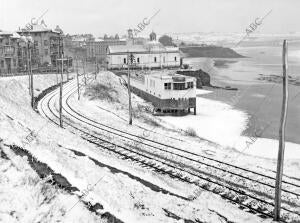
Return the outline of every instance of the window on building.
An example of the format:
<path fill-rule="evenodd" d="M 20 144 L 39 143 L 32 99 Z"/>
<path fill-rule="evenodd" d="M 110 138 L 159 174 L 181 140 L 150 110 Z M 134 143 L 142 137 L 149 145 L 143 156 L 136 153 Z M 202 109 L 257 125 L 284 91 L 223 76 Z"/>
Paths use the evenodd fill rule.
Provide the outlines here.
<path fill-rule="evenodd" d="M 1 67 L 4 68 L 4 62 L 5 61 L 1 60 Z"/>
<path fill-rule="evenodd" d="M 44 50 L 46 57 L 48 54 L 48 49 L 46 49 Z"/>
<path fill-rule="evenodd" d="M 124 58 L 123 61 L 124 64 L 126 64 L 126 58 Z"/>
<path fill-rule="evenodd" d="M 176 90 L 185 90 L 185 83 L 174 83 L 173 85 L 173 89 Z"/>
<path fill-rule="evenodd" d="M 137 63 L 140 63 L 140 58 L 137 58 Z"/>
<path fill-rule="evenodd" d="M 44 46 L 48 46 L 48 40 L 44 40 Z"/>
<path fill-rule="evenodd" d="M 177 61 L 177 57 L 174 57 L 175 63 Z"/>
<path fill-rule="evenodd" d="M 157 58 L 155 56 L 154 58 L 154 62 L 156 63 L 157 62 Z"/>
<path fill-rule="evenodd" d="M 193 82 L 187 82 L 187 88 L 193 88 Z"/>
<path fill-rule="evenodd" d="M 167 90 L 171 90 L 171 83 L 164 83 L 164 89 Z"/>
<path fill-rule="evenodd" d="M 16 67 L 17 66 L 16 59 L 13 59 L 13 66 Z"/>

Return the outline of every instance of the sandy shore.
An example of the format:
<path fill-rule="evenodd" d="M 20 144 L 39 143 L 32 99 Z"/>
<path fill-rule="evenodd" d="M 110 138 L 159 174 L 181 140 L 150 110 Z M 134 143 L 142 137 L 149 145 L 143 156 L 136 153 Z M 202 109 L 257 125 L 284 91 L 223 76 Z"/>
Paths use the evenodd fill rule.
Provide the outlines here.
<path fill-rule="evenodd" d="M 237 109 L 230 105 L 220 101 L 204 98 L 202 96 L 214 93 L 211 91 L 197 89 L 197 116 L 191 115 L 180 117 L 165 116 L 160 118 L 174 128 L 179 128 L 185 130 L 189 128 L 194 129 L 199 137 L 215 142 L 225 147 L 229 147 L 250 155 L 273 159 L 277 157 L 278 145 L 278 140 L 260 137 L 267 126 L 261 128 L 257 126 L 255 130 L 251 134 L 247 136 L 243 134 L 247 128 L 251 116 L 244 111 Z M 285 158 L 290 159 L 300 159 L 300 145 L 295 143 L 287 142 L 286 145 L 286 149 Z"/>

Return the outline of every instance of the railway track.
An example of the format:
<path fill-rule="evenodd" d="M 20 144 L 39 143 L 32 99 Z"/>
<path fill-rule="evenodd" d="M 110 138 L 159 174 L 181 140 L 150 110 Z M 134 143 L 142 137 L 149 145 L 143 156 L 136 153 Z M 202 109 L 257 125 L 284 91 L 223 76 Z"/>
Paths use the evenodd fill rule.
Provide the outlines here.
<path fill-rule="evenodd" d="M 242 208 L 255 213 L 263 217 L 272 217 L 273 205 L 270 194 L 274 187 L 271 181 L 275 181 L 274 177 L 249 170 L 194 153 L 183 150 L 179 148 L 163 144 L 146 138 L 109 127 L 87 117 L 74 110 L 69 103 L 70 98 L 76 93 L 72 83 L 67 84 L 66 102 L 64 100 L 64 112 L 72 119 L 89 127 L 92 131 L 77 125 L 70 120 L 64 122 L 70 130 L 102 149 L 112 152 L 124 159 L 128 159 L 141 165 L 182 181 L 196 185 L 205 190 L 210 191 L 219 195 L 231 202 L 237 204 Z M 296 206 L 300 195 L 290 189 L 294 187 L 300 188 L 296 181 L 291 182 L 284 180 L 284 193 L 286 193 L 283 200 L 287 200 L 294 195 L 292 202 L 286 202 L 283 208 L 283 219 L 286 223 L 300 217 L 299 211 L 290 206 L 294 203 Z M 39 106 L 44 116 L 57 124 L 58 120 L 57 111 L 52 109 L 55 105 L 56 90 L 42 99 Z M 267 188 L 267 194 L 261 194 L 253 189 L 240 185 L 248 183 L 259 185 Z M 139 149 L 125 142 L 136 142 L 138 138 L 143 140 L 138 142 Z M 111 142 L 111 139 L 117 137 L 123 140 L 118 143 Z M 230 181 L 231 177 L 235 180 L 239 178 L 240 184 Z M 48 100 L 45 107 L 45 99 Z M 107 139 L 107 135 L 112 136 Z M 54 106 L 49 105 L 53 102 Z"/>

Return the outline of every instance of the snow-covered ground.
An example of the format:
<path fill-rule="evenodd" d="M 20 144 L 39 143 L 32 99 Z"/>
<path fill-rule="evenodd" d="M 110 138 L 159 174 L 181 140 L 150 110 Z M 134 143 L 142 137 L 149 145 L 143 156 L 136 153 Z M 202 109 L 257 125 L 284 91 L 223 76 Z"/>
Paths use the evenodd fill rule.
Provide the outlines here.
<path fill-rule="evenodd" d="M 46 179 L 41 179 L 31 168 L 27 159 L 15 154 L 7 145 L 11 144 L 22 145 L 21 141 L 25 139 L 30 129 L 36 130 L 47 123 L 37 115 L 30 107 L 30 100 L 27 87 L 28 79 L 25 77 L 8 77 L 0 79 L 1 92 L 0 93 L 0 164 L 0 222 L 7 223 L 13 223 L 20 222 L 24 223 L 43 222 L 106 222 L 99 217 L 87 210 L 82 203 L 78 203 L 78 197 L 74 195 L 69 194 L 53 185 L 46 181 L 52 178 L 49 174 Z M 35 95 L 39 93 L 45 88 L 50 86 L 56 84 L 56 75 L 39 75 L 34 77 Z M 43 140 L 39 136 L 33 144 L 38 144 L 38 149 L 43 151 L 41 144 Z M 73 209 L 72 214 L 65 214 L 74 204 L 78 204 Z"/>
<path fill-rule="evenodd" d="M 197 116 L 191 115 L 183 117 L 156 117 L 150 116 L 152 122 L 159 123 L 160 126 L 149 125 L 144 120 L 139 118 L 139 105 L 148 104 L 133 94 L 133 101 L 134 113 L 137 112 L 137 117 L 134 117 L 133 126 L 126 125 L 128 118 L 128 100 L 126 88 L 120 86 L 118 78 L 113 79 L 108 73 L 99 77 L 102 83 L 111 85 L 120 93 L 119 98 L 121 103 L 111 103 L 105 100 L 90 100 L 90 97 L 83 98 L 78 102 L 71 103 L 74 108 L 92 119 L 121 130 L 128 131 L 134 134 L 142 136 L 140 126 L 148 128 L 156 133 L 146 135 L 149 139 L 175 146 L 179 146 L 185 150 L 205 155 L 209 154 L 220 160 L 235 164 L 246 168 L 259 171 L 264 170 L 273 174 L 276 169 L 276 163 L 275 159 L 278 146 L 276 140 L 272 140 L 255 137 L 247 137 L 241 135 L 246 126 L 248 121 L 248 116 L 245 112 L 237 110 L 228 104 L 208 99 L 201 98 L 201 94 L 206 94 L 211 92 L 207 90 L 197 90 L 197 96 L 198 112 Z M 300 167 L 299 158 L 292 148 L 299 148 L 297 144 L 287 143 L 287 148 L 285 165 L 284 170 L 285 174 L 299 178 L 299 173 Z M 184 129 L 191 127 L 196 130 L 199 138 L 186 136 Z M 276 151 L 268 151 L 270 143 Z M 200 138 L 207 140 L 198 140 Z M 160 128 L 163 126 L 167 128 Z"/>
<path fill-rule="evenodd" d="M 53 171 L 65 177 L 72 186 L 78 188 L 79 192 L 68 194 L 63 191 L 57 194 L 55 198 L 47 205 L 43 205 L 36 201 L 42 194 L 40 187 L 18 181 L 18 175 L 22 176 L 26 175 L 25 179 L 29 179 L 27 172 L 31 175 L 35 175 L 26 162 L 18 171 L 7 161 L 1 160 L 1 172 L 6 172 L 7 176 L 0 179 L 7 183 L 1 188 L 0 199 L 3 205 L 0 206 L 1 219 L 5 222 L 37 222 L 40 217 L 48 214 L 55 219 L 59 219 L 63 222 L 100 222 L 99 218 L 89 211 L 81 200 L 93 204 L 100 203 L 104 207 L 97 212 L 102 213 L 108 212 L 125 222 L 184 222 L 184 218 L 192 220 L 199 219 L 206 222 L 223 222 L 225 218 L 240 222 L 271 222 L 248 213 L 229 203 L 224 201 L 219 197 L 206 192 L 201 193 L 195 201 L 188 201 L 170 194 L 155 191 L 136 178 L 132 178 L 127 172 L 162 187 L 167 190 L 185 197 L 191 195 L 197 188 L 164 176 L 160 176 L 148 170 L 115 158 L 109 154 L 100 151 L 95 147 L 65 130 L 59 128 L 41 117 L 30 108 L 26 77 L 4 78 L 0 80 L 1 91 L 0 96 L 1 128 L 0 137 L 5 145 L 15 144 L 23 147 L 22 141 L 33 129 L 37 134 L 36 139 L 24 148 L 38 160 L 48 165 Z M 56 83 L 55 77 L 43 76 L 35 79 L 35 86 L 41 88 Z M 88 190 L 88 194 L 80 199 L 74 195 L 81 195 Z M 6 146 L 4 151 L 14 156 L 12 151 Z M 88 157 L 95 159 L 104 166 L 98 165 Z M 76 150 L 84 155 L 77 155 Z M 113 172 L 110 167 L 117 168 Z M 60 205 L 56 204 L 56 200 Z"/>
<path fill-rule="evenodd" d="M 24 223 L 43 222 L 106 222 L 87 210 L 82 203 L 78 203 L 78 198 L 46 182 L 46 179 L 50 179 L 50 177 L 41 180 L 36 173 L 30 167 L 27 160 L 12 153 L 9 149 L 2 145 L 0 149 L 1 153 L 5 152 L 7 158 L 0 158 L 0 222 L 7 223 L 11 223 L 20 222 Z M 66 210 L 68 210 L 73 206 L 72 214 L 66 214 Z"/>
<path fill-rule="evenodd" d="M 197 219 L 203 222 L 271 222 L 271 219 L 264 219 L 239 209 L 236 205 L 226 202 L 220 197 L 204 191 L 197 193 L 197 198 L 192 201 L 184 199 L 199 191 L 198 187 L 159 174 L 135 164 L 117 158 L 110 153 L 103 151 L 68 131 L 60 128 L 41 117 L 30 108 L 26 77 L 0 78 L 0 113 L 0 137 L 4 144 L 14 144 L 22 146 L 22 142 L 32 129 L 37 133 L 36 139 L 24 148 L 41 162 L 46 164 L 55 172 L 65 177 L 72 186 L 78 188 L 79 192 L 69 193 L 64 191 L 60 192 L 68 197 L 67 202 L 58 206 L 64 214 L 61 222 L 98 222 L 104 212 L 108 212 L 125 222 L 185 222 L 185 218 L 193 222 Z M 120 96 L 119 100 L 125 103 L 113 103 L 99 99 L 90 100 L 89 97 L 81 95 L 81 99 L 78 103 L 76 96 L 71 99 L 72 105 L 86 114 L 92 115 L 94 119 L 119 129 L 142 135 L 141 127 L 151 129 L 156 133 L 151 134 L 149 138 L 176 145 L 180 144 L 186 150 L 195 151 L 200 154 L 209 152 L 212 157 L 225 159 L 230 150 L 233 156 L 239 154 L 227 148 L 223 148 L 211 142 L 183 135 L 181 131 L 167 129 L 149 124 L 155 122 L 162 124 L 167 124 L 163 119 L 146 115 L 141 117 L 137 109 L 134 119 L 134 126 L 128 126 L 127 121 L 126 89 L 116 83 L 120 81 L 110 73 L 104 72 L 97 76 L 99 83 L 106 84 L 111 82 L 113 88 L 117 88 L 117 92 L 123 88 L 124 94 Z M 51 204 L 45 207 L 36 202 L 35 211 L 31 212 L 17 205 L 11 205 L 9 209 L 3 209 L 7 206 L 0 205 L 0 213 L 11 213 L 18 212 L 22 218 L 18 218 L 13 215 L 7 222 L 25 222 L 31 215 L 40 216 L 39 208 L 43 208 L 43 213 L 50 213 L 59 218 L 59 213 L 51 210 Z M 275 166 L 273 162 L 269 160 L 242 155 L 237 163 L 247 167 L 255 165 L 256 170 L 262 168 L 265 172 L 267 167 L 272 170 Z M 15 184 L 14 171 L 13 166 L 5 167 L 11 161 L 5 161 L 1 159 L 0 172 L 12 171 L 10 178 L 11 183 L 5 185 L 5 191 L 12 191 L 16 190 L 21 193 L 24 189 L 24 185 Z M 56 83 L 55 76 L 43 75 L 35 79 L 35 85 L 39 90 Z M 88 202 L 93 205 L 100 204 L 104 207 L 97 211 L 97 216 L 89 211 L 83 202 Z M 17 194 L 5 193 L 0 193 L 0 200 L 13 201 L 18 198 Z M 288 163 L 285 173 L 299 172 L 299 166 Z M 140 98 L 133 96 L 135 109 L 144 102 Z M 155 185 L 167 192 L 157 191 L 150 185 Z M 238 125 L 230 131 L 235 132 L 240 131 Z M 13 153 L 7 146 L 5 150 L 7 154 Z M 79 204 L 73 210 L 73 200 Z M 76 195 L 84 195 L 85 191 L 89 192 L 80 199 Z M 18 174 L 22 175 L 26 168 L 22 168 Z M 55 199 L 61 199 L 59 193 Z M 24 192 L 24 200 L 28 200 Z M 34 194 L 39 194 L 39 188 Z M 237 110 L 235 114 L 241 114 Z M 83 221 L 79 220 L 87 216 Z M 64 86 L 67 91 L 68 86 Z"/>
<path fill-rule="evenodd" d="M 252 137 L 243 136 L 242 134 L 248 123 L 248 116 L 246 112 L 240 111 L 225 103 L 209 99 L 201 98 L 201 94 L 210 93 L 206 90 L 199 90 L 198 88 L 197 93 L 197 116 L 191 115 L 183 117 L 178 117 L 166 116 L 160 118 L 175 128 L 186 129 L 191 128 L 195 130 L 198 136 L 217 143 L 225 147 L 231 147 L 241 152 L 256 156 L 273 159 L 277 158 L 278 148 L 278 140 L 262 138 L 256 137 L 254 133 Z M 288 159 L 300 159 L 300 145 L 286 141 L 285 158 Z M 263 131 L 263 129 L 257 129 L 257 135 L 259 135 L 259 131 Z"/>

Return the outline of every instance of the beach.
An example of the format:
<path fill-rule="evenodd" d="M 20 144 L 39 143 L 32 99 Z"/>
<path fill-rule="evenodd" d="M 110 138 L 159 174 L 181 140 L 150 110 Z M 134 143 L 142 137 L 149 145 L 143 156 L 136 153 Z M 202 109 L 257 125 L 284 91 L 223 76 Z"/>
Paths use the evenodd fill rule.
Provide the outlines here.
<path fill-rule="evenodd" d="M 186 58 L 185 61 L 193 67 L 202 69 L 211 75 L 211 84 L 218 86 L 229 86 L 238 88 L 238 91 L 220 89 L 204 88 L 212 92 L 205 94 L 198 95 L 201 99 L 206 99 L 221 102 L 233 109 L 242 112 L 239 118 L 237 114 L 235 118 L 235 123 L 239 123 L 237 129 L 242 129 L 238 134 L 238 130 L 230 136 L 233 139 L 240 138 L 237 140 L 228 140 L 232 143 L 222 139 L 219 143 L 243 151 L 248 138 L 253 138 L 250 149 L 246 149 L 244 152 L 254 155 L 272 158 L 277 156 L 279 126 L 282 98 L 282 84 L 276 82 L 258 79 L 264 75 L 276 75 L 280 76 L 282 74 L 281 53 L 281 46 L 256 46 L 254 47 L 239 47 L 235 49 L 238 53 L 248 57 L 246 58 L 231 59 L 205 58 Z M 297 153 L 295 150 L 300 148 L 300 139 L 299 135 L 300 131 L 300 86 L 289 84 L 289 96 L 288 115 L 286 129 L 286 134 L 287 148 L 291 148 L 290 157 Z M 300 59 L 300 52 L 300 47 L 298 43 L 289 47 L 289 64 L 288 75 L 296 78 L 300 78 Z M 225 135 L 231 130 L 226 127 L 224 131 L 219 133 Z M 253 136 L 257 129 L 264 129 L 260 133 Z M 218 67 L 214 66 L 214 61 L 221 61 Z M 205 105 L 197 109 L 200 112 L 204 109 Z M 233 119 L 230 125 L 235 125 Z M 272 144 L 275 150 L 270 149 Z M 220 112 L 219 116 L 222 117 L 222 112 Z M 204 135 L 199 131 L 200 136 Z"/>

